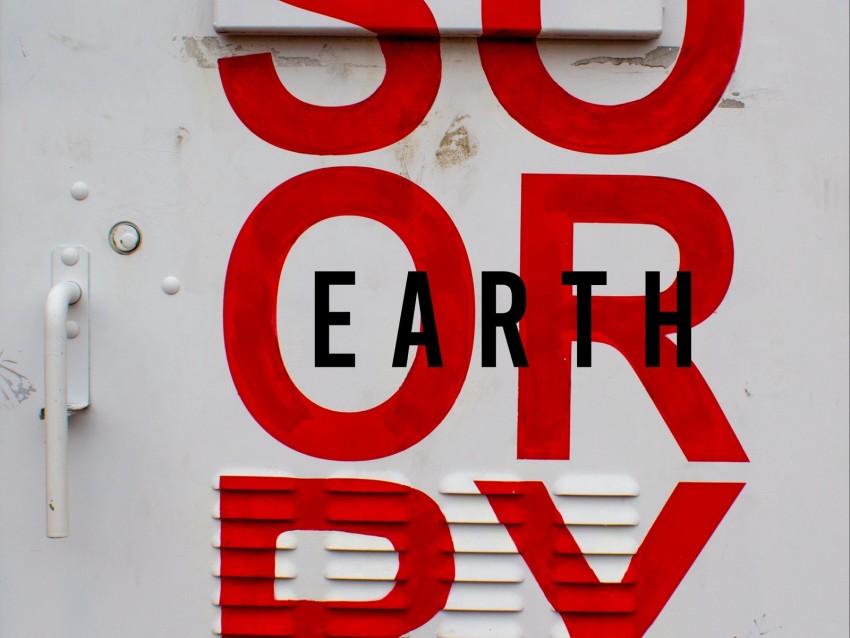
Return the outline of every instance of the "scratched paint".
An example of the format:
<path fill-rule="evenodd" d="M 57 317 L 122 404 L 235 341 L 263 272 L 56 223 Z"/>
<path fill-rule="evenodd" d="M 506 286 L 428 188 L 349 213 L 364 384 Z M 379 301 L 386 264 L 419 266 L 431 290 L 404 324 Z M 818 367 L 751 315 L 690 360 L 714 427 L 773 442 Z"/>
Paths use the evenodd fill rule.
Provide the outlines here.
<path fill-rule="evenodd" d="M 4 407 L 13 408 L 27 400 L 36 391 L 29 378 L 18 370 L 18 365 L 17 361 L 4 357 L 2 351 L 0 351 L 0 398 L 2 398 Z"/>
<path fill-rule="evenodd" d="M 610 64 L 617 66 L 624 64 L 631 66 L 639 66 L 653 68 L 661 68 L 668 69 L 674 64 L 681 47 L 669 46 L 659 46 L 641 56 L 624 57 L 606 56 L 599 56 L 581 59 L 572 63 L 573 66 L 586 66 L 592 64 Z"/>

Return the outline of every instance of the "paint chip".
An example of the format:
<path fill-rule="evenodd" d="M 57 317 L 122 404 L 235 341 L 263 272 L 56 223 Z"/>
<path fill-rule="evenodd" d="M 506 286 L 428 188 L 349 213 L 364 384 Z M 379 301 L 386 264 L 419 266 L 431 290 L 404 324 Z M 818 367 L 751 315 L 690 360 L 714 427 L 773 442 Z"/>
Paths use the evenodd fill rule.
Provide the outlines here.
<path fill-rule="evenodd" d="M 681 47 L 665 46 L 659 46 L 642 56 L 626 57 L 600 56 L 583 59 L 573 62 L 572 66 L 586 66 L 592 64 L 611 64 L 618 66 L 623 64 L 648 67 L 653 68 L 670 68 L 675 62 Z"/>
<path fill-rule="evenodd" d="M 477 147 L 463 122 L 468 119 L 469 115 L 460 115 L 455 118 L 447 129 L 435 154 L 438 165 L 442 168 L 447 168 L 460 165 L 477 154 Z"/>
<path fill-rule="evenodd" d="M 729 108 L 740 109 L 745 108 L 745 103 L 740 100 L 732 98 L 725 98 L 719 103 L 718 108 Z"/>

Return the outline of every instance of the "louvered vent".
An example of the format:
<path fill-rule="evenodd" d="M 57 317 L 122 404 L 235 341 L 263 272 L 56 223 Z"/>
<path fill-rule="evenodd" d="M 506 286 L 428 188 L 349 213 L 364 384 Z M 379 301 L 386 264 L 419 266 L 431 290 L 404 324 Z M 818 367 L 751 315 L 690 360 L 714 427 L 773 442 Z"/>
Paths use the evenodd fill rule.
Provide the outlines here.
<path fill-rule="evenodd" d="M 439 511 L 428 497 L 398 482 L 351 479 L 291 479 L 276 477 L 221 477 L 219 503 L 214 515 L 221 520 L 221 532 L 216 541 L 220 560 L 213 570 L 221 585 L 214 601 L 223 611 L 215 632 L 233 638 L 252 636 L 294 636 L 298 620 L 294 609 L 309 600 L 327 636 L 335 635 L 335 618 L 357 609 L 381 619 L 416 608 L 410 585 L 418 573 L 410 571 L 410 559 L 441 570 L 446 601 L 437 619 L 437 638 L 522 638 L 523 584 L 528 573 L 522 530 L 549 524 L 529 518 L 523 497 L 531 493 L 547 503 L 555 531 L 550 564 L 546 567 L 550 607 L 561 616 L 553 618 L 552 638 L 565 638 L 564 619 L 584 625 L 600 614 L 622 616 L 626 626 L 635 607 L 633 582 L 621 582 L 638 545 L 633 532 L 639 520 L 633 502 L 639 492 L 637 484 L 626 476 L 569 476 L 555 482 L 550 494 L 540 483 L 520 481 L 513 476 L 451 475 L 440 482 Z M 441 522 L 423 534 L 423 508 L 434 508 L 426 519 Z"/>
<path fill-rule="evenodd" d="M 558 579 L 562 592 L 555 607 L 560 614 L 583 616 L 578 622 L 592 623 L 594 616 L 601 614 L 609 616 L 606 626 L 610 627 L 610 615 L 622 615 L 623 625 L 629 625 L 636 606 L 633 582 L 622 582 L 632 557 L 640 546 L 634 532 L 639 520 L 634 501 L 639 494 L 639 487 L 635 481 L 627 476 L 607 475 L 575 475 L 564 477 L 555 483 L 553 490 L 555 506 L 588 564 L 598 579 L 599 583 L 590 583 L 571 577 L 572 570 L 562 569 Z M 551 638 L 567 638 L 568 634 L 563 621 L 559 618 L 553 623 Z M 569 552 L 560 555 L 563 562 L 571 560 Z"/>
<path fill-rule="evenodd" d="M 517 615 L 524 609 L 520 585 L 526 579 L 522 559 L 509 535 L 476 485 L 474 479 L 483 478 L 511 481 L 518 480 L 512 475 L 479 475 L 457 474 L 443 478 L 439 490 L 442 497 L 440 503 L 450 527 L 455 547 L 456 577 L 448 602 L 443 613 L 437 634 L 437 638 L 521 638 L 524 634 Z"/>

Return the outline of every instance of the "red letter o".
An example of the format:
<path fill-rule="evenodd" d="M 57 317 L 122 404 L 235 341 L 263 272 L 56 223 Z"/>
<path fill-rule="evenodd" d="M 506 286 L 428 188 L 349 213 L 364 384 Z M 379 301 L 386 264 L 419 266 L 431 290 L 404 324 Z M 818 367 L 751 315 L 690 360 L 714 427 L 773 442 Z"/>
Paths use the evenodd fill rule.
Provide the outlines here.
<path fill-rule="evenodd" d="M 239 233 L 229 261 L 224 292 L 224 338 L 229 367 L 239 395 L 257 422 L 280 442 L 304 454 L 332 460 L 368 460 L 392 455 L 411 447 L 427 436 L 444 419 L 463 385 L 471 357 L 474 326 L 474 299 L 472 277 L 467 254 L 459 233 L 446 212 L 426 191 L 397 175 L 370 168 L 340 167 L 317 170 L 297 176 L 275 188 L 253 211 Z M 410 252 L 417 270 L 428 272 L 433 292 L 433 304 L 445 355 L 442 367 L 428 367 L 424 352 L 419 351 L 401 388 L 388 400 L 372 409 L 352 413 L 335 411 L 319 406 L 301 393 L 286 370 L 281 357 L 276 322 L 278 277 L 289 251 L 302 233 L 321 220 L 344 215 L 364 216 L 384 224 L 397 234 Z"/>

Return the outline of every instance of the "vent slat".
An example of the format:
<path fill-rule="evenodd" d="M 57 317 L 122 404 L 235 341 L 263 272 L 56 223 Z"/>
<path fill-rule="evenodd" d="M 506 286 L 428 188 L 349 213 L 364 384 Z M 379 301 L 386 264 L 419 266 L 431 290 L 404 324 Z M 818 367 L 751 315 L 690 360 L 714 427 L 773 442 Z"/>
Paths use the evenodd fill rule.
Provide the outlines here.
<path fill-rule="evenodd" d="M 522 611 L 523 605 L 521 596 L 511 588 L 479 584 L 456 584 L 452 589 L 445 607 L 446 611 L 516 613 Z"/>
<path fill-rule="evenodd" d="M 563 477 L 556 482 L 552 490 L 553 494 L 560 496 L 607 496 L 636 497 L 641 493 L 638 483 L 631 477 L 624 475 L 590 474 L 577 474 Z"/>

